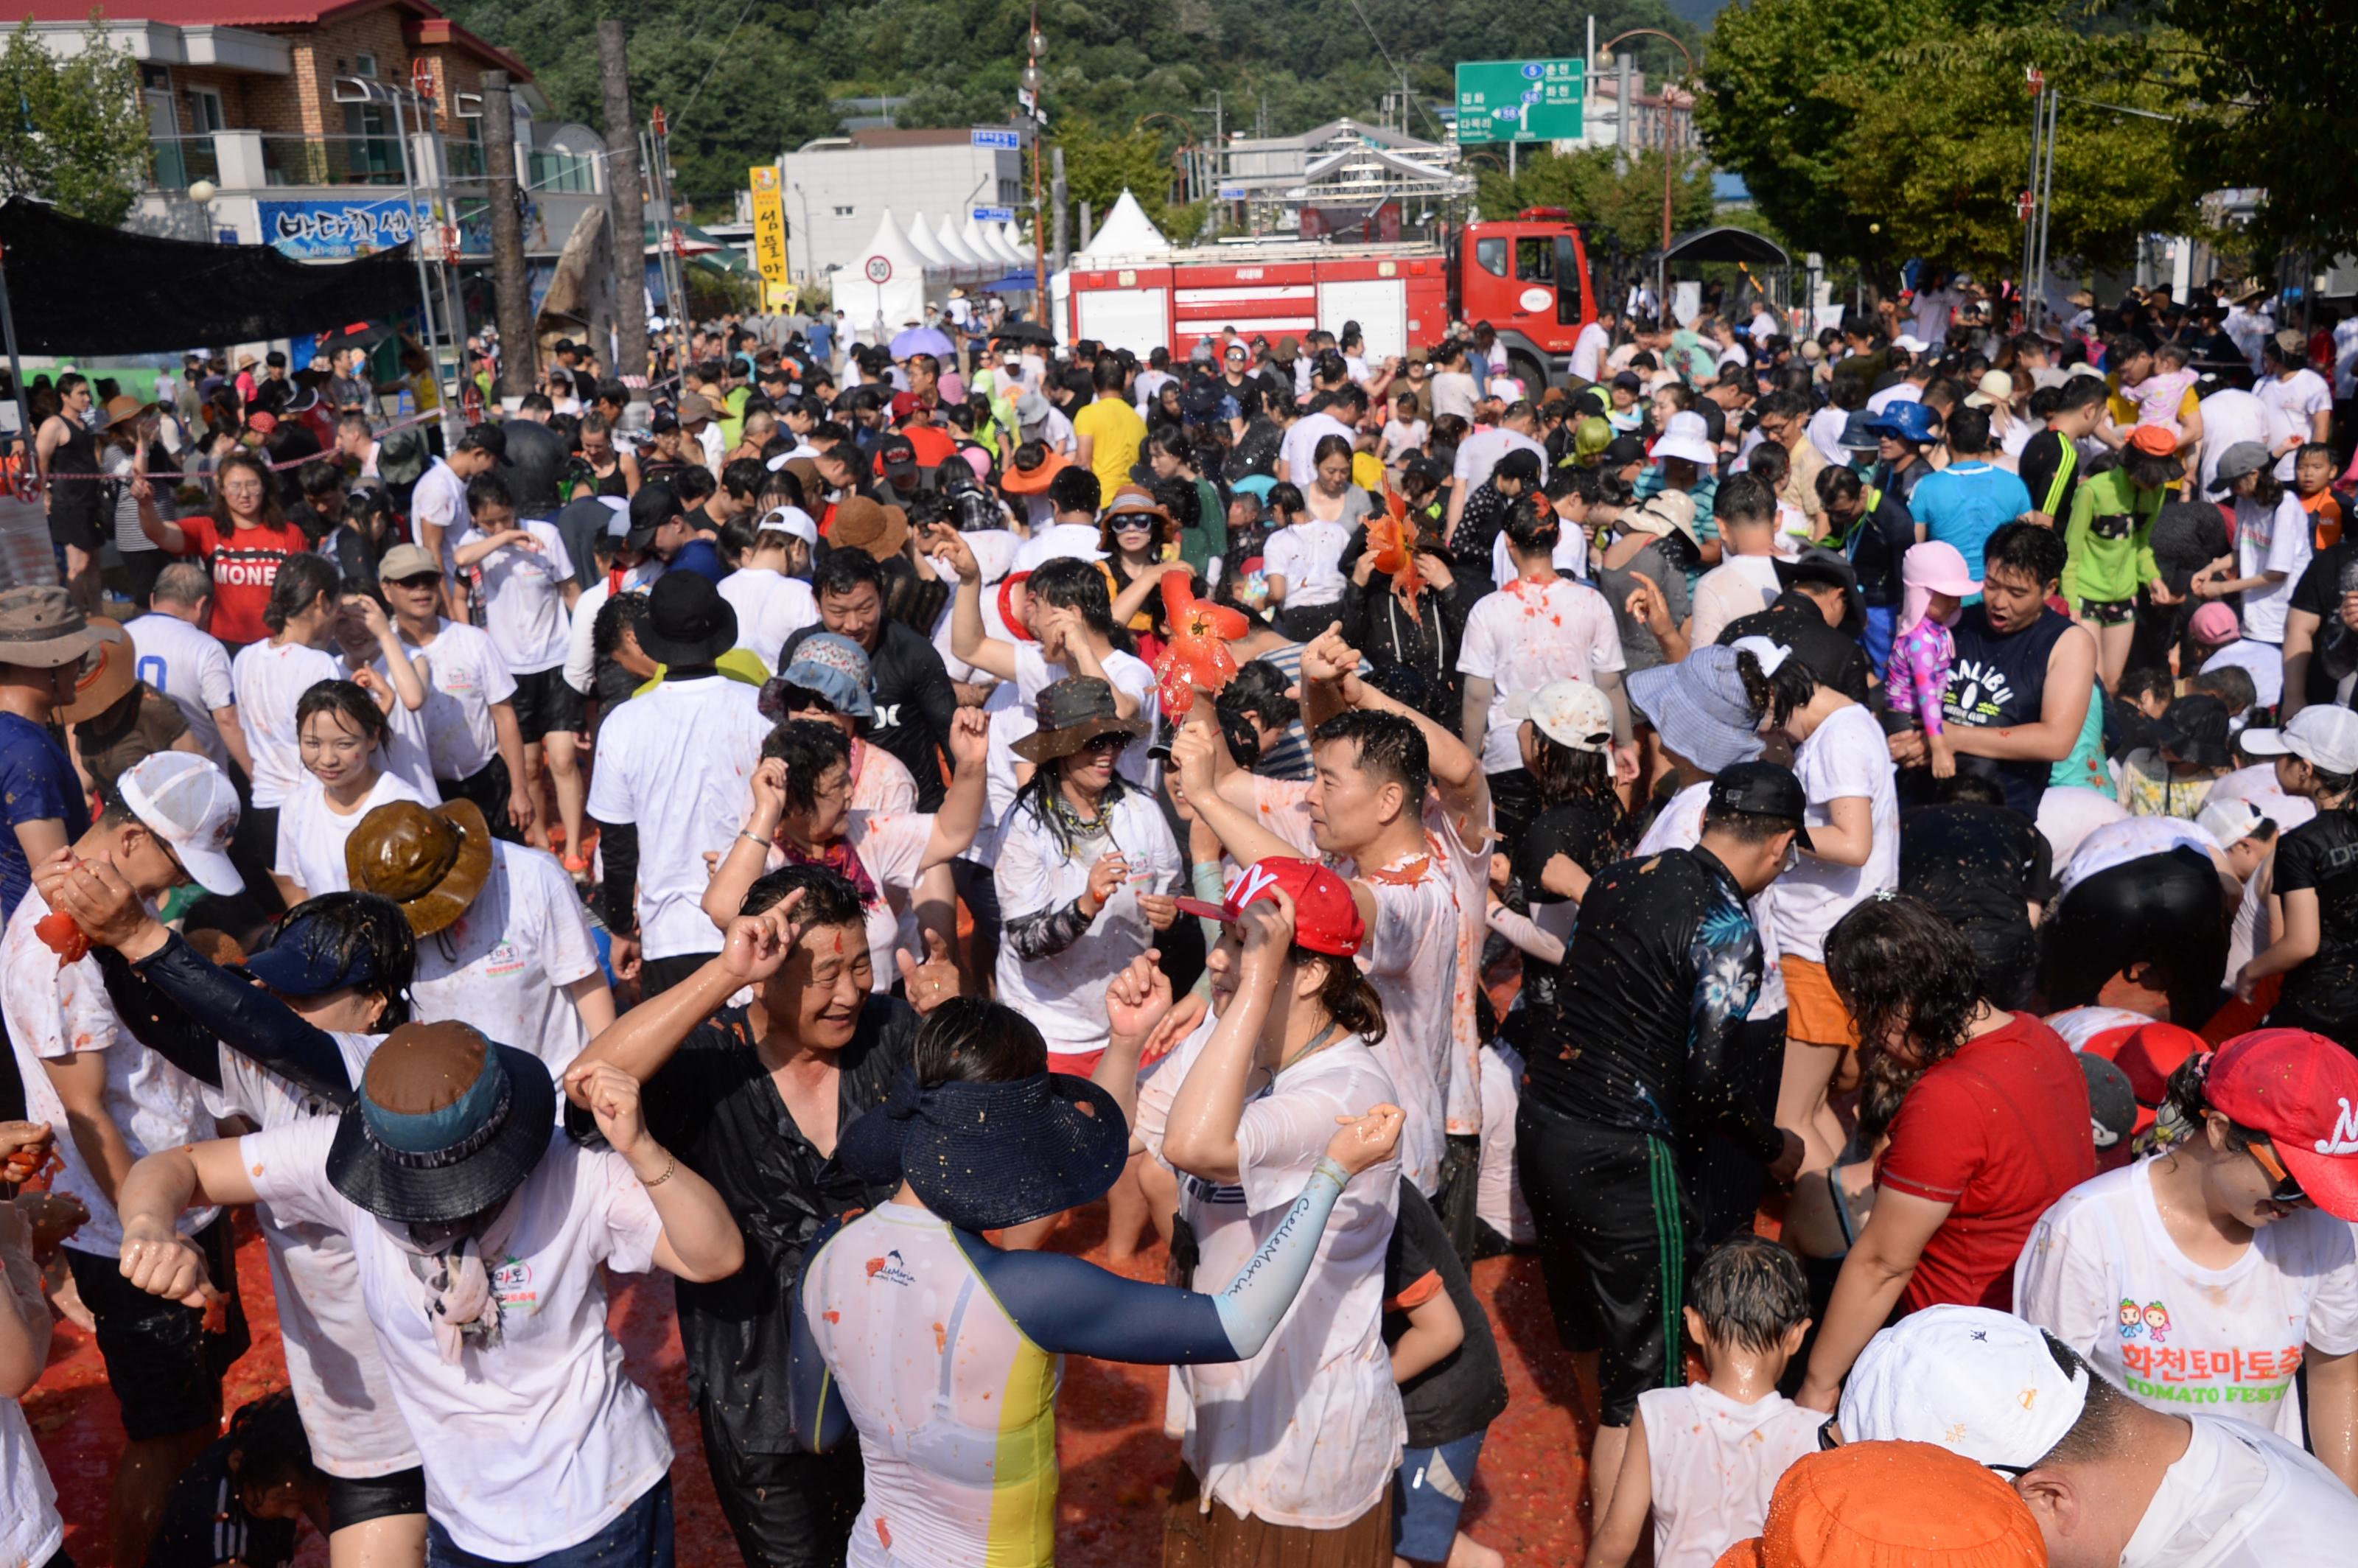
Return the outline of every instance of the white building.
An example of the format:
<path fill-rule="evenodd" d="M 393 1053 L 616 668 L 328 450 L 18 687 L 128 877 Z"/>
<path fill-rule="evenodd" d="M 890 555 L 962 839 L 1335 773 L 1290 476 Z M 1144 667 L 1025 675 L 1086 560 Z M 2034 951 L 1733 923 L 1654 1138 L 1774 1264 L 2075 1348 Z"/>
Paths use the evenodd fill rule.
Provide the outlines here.
<path fill-rule="evenodd" d="M 797 282 L 814 282 L 861 254 L 888 206 L 903 227 L 920 216 L 936 232 L 946 216 L 959 233 L 978 209 L 1022 212 L 1030 203 L 1029 125 L 976 129 L 863 128 L 846 137 L 820 138 L 785 154 L 781 160 L 792 272 Z M 976 145 L 1013 138 L 1014 146 Z"/>

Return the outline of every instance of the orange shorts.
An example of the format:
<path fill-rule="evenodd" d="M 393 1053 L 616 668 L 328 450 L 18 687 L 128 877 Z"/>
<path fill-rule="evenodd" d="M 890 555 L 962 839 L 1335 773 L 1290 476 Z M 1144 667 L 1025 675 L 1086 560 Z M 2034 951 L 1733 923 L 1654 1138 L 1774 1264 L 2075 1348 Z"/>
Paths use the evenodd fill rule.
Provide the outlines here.
<path fill-rule="evenodd" d="M 1106 1053 L 1104 1047 L 1096 1050 L 1072 1054 L 1050 1054 L 1048 1060 L 1049 1070 L 1055 1073 L 1093 1079 L 1095 1071 Z"/>
<path fill-rule="evenodd" d="M 1860 1044 L 1856 1025 L 1833 987 L 1823 963 L 1788 956 L 1780 960 L 1788 999 L 1786 1033 L 1788 1040 L 1813 1045 L 1855 1050 Z"/>

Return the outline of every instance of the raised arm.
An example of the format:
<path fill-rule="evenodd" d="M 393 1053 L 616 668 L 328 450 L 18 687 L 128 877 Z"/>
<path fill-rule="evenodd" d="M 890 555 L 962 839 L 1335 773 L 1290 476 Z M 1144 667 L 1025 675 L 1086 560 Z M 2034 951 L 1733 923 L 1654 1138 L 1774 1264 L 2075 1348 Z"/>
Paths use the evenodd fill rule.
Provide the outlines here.
<path fill-rule="evenodd" d="M 578 1062 L 566 1075 L 568 1094 L 580 1100 L 595 1118 L 599 1132 L 641 1181 L 663 1227 L 654 1249 L 654 1262 L 677 1278 L 702 1284 L 730 1277 L 743 1265 L 743 1238 L 724 1201 L 702 1176 L 678 1160 L 646 1131 L 642 1112 L 638 1078 L 605 1062 L 584 1065 Z"/>
<path fill-rule="evenodd" d="M 988 635 L 982 616 L 980 568 L 970 547 L 953 525 L 939 523 L 929 527 L 925 553 L 948 565 L 958 579 L 952 614 L 952 653 L 959 661 L 1003 680 L 1016 679 L 1015 648 L 1011 643 Z"/>
<path fill-rule="evenodd" d="M 1256 1045 L 1272 1010 L 1294 929 L 1293 903 L 1280 890 L 1270 899 L 1254 902 L 1241 912 L 1244 938 L 1237 990 L 1175 1094 L 1167 1119 L 1162 1154 L 1174 1168 L 1218 1184 L 1238 1181 L 1241 1158 L 1238 1139 Z"/>
<path fill-rule="evenodd" d="M 1172 762 L 1179 773 L 1181 788 L 1199 820 L 1217 837 L 1229 856 L 1241 865 L 1272 856 L 1293 857 L 1299 853 L 1295 847 L 1260 824 L 1254 810 L 1238 806 L 1216 783 L 1213 771 L 1214 750 L 1222 743 L 1205 726 L 1191 722 L 1182 725 L 1172 741 Z M 1249 785 L 1251 775 L 1237 774 Z"/>
<path fill-rule="evenodd" d="M 797 890 L 765 912 L 735 919 L 728 926 L 723 951 L 681 983 L 629 1011 L 593 1038 L 564 1073 L 562 1084 L 568 1100 L 584 1109 L 591 1109 L 589 1085 L 597 1068 L 613 1068 L 642 1084 L 655 1076 L 687 1037 L 739 989 L 769 979 L 784 961 L 800 932 L 794 916 L 803 896 Z"/>
<path fill-rule="evenodd" d="M 1469 678 L 1466 711 L 1470 732 L 1478 737 L 1471 743 L 1357 677 L 1363 656 L 1331 628 L 1306 645 L 1303 654 L 1302 704 L 1305 726 L 1315 730 L 1311 717 L 1314 710 L 1319 723 L 1347 708 L 1386 712 L 1406 719 L 1415 726 L 1426 742 L 1430 777 L 1452 822 L 1481 824 L 1487 829 L 1490 811 L 1487 780 L 1480 764 L 1478 731 L 1472 729 L 1474 679 Z M 1616 689 L 1617 721 L 1626 725 L 1626 710 Z"/>
<path fill-rule="evenodd" d="M 954 712 L 947 739 L 955 770 L 939 810 L 935 814 L 933 829 L 925 850 L 922 869 L 929 870 L 956 859 L 973 844 L 985 811 L 990 719 L 980 708 L 960 708 Z"/>

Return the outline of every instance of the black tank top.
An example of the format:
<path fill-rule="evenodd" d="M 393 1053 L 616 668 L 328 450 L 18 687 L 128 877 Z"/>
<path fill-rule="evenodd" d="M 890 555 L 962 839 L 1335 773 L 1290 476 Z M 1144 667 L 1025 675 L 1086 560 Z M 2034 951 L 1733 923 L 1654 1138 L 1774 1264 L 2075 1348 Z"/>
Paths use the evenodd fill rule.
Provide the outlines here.
<path fill-rule="evenodd" d="M 1954 630 L 1956 655 L 1943 703 L 1943 722 L 1961 726 L 1994 728 L 2034 724 L 2039 719 L 2051 650 L 2073 622 L 2049 607 L 2028 629 L 2000 637 L 1990 631 L 1984 608 L 1977 603 L 1964 610 Z M 2053 764 L 2046 760 L 1999 760 L 1959 757 L 1958 768 L 1997 779 L 2005 790 L 2008 805 L 2034 817 Z"/>
<path fill-rule="evenodd" d="M 596 494 L 600 496 L 626 497 L 628 493 L 627 479 L 618 460 L 611 471 L 600 475 L 591 470 L 596 478 Z"/>
<path fill-rule="evenodd" d="M 98 475 L 99 470 L 95 434 L 70 417 L 60 416 L 70 433 L 50 456 L 49 470 L 51 475 Z M 57 518 L 97 523 L 102 514 L 101 485 L 89 480 L 74 480 L 57 485 L 50 497 L 50 513 Z"/>

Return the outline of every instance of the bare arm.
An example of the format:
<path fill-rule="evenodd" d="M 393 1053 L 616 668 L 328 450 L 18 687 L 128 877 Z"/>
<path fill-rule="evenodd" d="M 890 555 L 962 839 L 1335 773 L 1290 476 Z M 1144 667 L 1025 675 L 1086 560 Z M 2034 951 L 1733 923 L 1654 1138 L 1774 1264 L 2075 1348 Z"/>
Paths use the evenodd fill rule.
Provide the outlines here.
<path fill-rule="evenodd" d="M 69 1130 L 78 1155 L 95 1179 L 103 1195 L 120 1208 L 117 1193 L 138 1158 L 105 1107 L 106 1061 L 103 1051 L 81 1051 L 59 1058 L 43 1058 L 42 1065 L 66 1113 Z M 117 1049 L 141 1049 L 126 1038 L 119 1042 Z"/>
<path fill-rule="evenodd" d="M 223 748 L 237 765 L 250 779 L 253 770 L 252 757 L 233 703 L 211 711 Z"/>
<path fill-rule="evenodd" d="M 1141 572 L 1113 599 L 1110 611 L 1113 623 L 1118 626 L 1126 625 L 1131 617 L 1141 612 L 1148 602 L 1160 589 L 1162 571 L 1158 568 L 1151 568 Z"/>
<path fill-rule="evenodd" d="M 1832 820 L 1829 824 L 1810 828 L 1812 847 L 1802 852 L 1831 863 L 1856 868 L 1866 865 L 1873 845 L 1872 801 L 1866 796 L 1841 796 L 1826 804 Z"/>
<path fill-rule="evenodd" d="M 1403 1383 L 1435 1366 L 1462 1345 L 1466 1336 L 1463 1321 L 1446 1289 L 1437 1289 L 1424 1301 L 1407 1312 L 1410 1325 L 1391 1347 L 1391 1362 L 1395 1384 Z"/>
<path fill-rule="evenodd" d="M 589 1036 L 593 1039 L 611 1026 L 617 1016 L 612 993 L 601 972 L 593 972 L 564 986 L 563 989 L 581 1020 Z"/>
<path fill-rule="evenodd" d="M 512 702 L 501 701 L 490 704 L 499 756 L 507 767 L 511 783 L 508 809 L 510 819 L 520 832 L 530 829 L 537 808 L 527 787 L 523 742 L 518 721 Z"/>
<path fill-rule="evenodd" d="M 1466 745 L 1478 751 L 1486 737 L 1489 713 L 1495 697 L 1495 685 L 1490 677 L 1468 675 L 1464 681 L 1461 733 Z"/>
<path fill-rule="evenodd" d="M 2307 705 L 2305 689 L 2308 670 L 2322 622 L 2319 614 L 2297 608 L 2288 609 L 2282 646 L 2282 686 L 2280 717 L 2287 721 Z"/>
<path fill-rule="evenodd" d="M 957 710 L 948 741 L 955 772 L 935 819 L 921 869 L 927 871 L 954 860 L 972 845 L 985 811 L 989 730 L 989 720 L 979 708 L 962 708 Z"/>
<path fill-rule="evenodd" d="M 1647 1431 L 1641 1411 L 1632 1415 L 1619 1474 L 1604 1519 L 1596 1528 L 1586 1562 L 1586 1568 L 1626 1568 L 1638 1551 L 1651 1508 L 1651 1477 Z"/>
<path fill-rule="evenodd" d="M 70 845 L 62 818 L 38 818 L 16 823 L 14 830 L 28 866 L 38 866 L 53 859 Z"/>
<path fill-rule="evenodd" d="M 2307 1411 L 2310 1445 L 2317 1457 L 2352 1489 L 2358 1492 L 2358 1353 L 2323 1354 L 2310 1346 L 2304 1357 L 2308 1381 Z"/>
<path fill-rule="evenodd" d="M 1880 1194 L 1865 1229 L 1845 1259 L 1798 1402 L 1830 1413 L 1834 1408 L 1841 1382 L 1868 1341 L 1883 1327 L 1906 1288 L 1926 1247 L 1953 1207 L 1898 1190 Z"/>
<path fill-rule="evenodd" d="M 791 916 L 802 899 L 798 891 L 762 914 L 741 917 L 730 926 L 724 949 L 681 983 L 624 1013 L 596 1034 L 566 1071 L 562 1086 L 574 1104 L 590 1109 L 586 1087 L 588 1071 L 600 1065 L 615 1068 L 642 1084 L 658 1073 L 686 1038 L 741 988 L 768 979 L 782 964 L 800 932 Z"/>
<path fill-rule="evenodd" d="M 2247 962 L 2235 982 L 2239 989 L 2247 989 L 2255 982 L 2272 976 L 2287 973 L 2314 957 L 2320 945 L 2321 934 L 2319 895 L 2313 887 L 2282 892 L 2277 894 L 2281 909 L 2281 923 L 2276 941 Z"/>
<path fill-rule="evenodd" d="M 31 1226 L 14 1202 L 0 1198 L 0 1399 L 20 1399 L 35 1385 L 45 1368 L 51 1338 L 51 1316 L 43 1293 L 41 1271 L 33 1257 Z"/>
<path fill-rule="evenodd" d="M 1241 1154 L 1238 1136 L 1255 1047 L 1272 1006 L 1294 927 L 1292 900 L 1280 891 L 1272 900 L 1253 903 L 1244 910 L 1245 950 L 1239 962 L 1238 988 L 1178 1089 L 1168 1112 L 1163 1157 L 1177 1170 L 1214 1182 L 1233 1183 L 1240 1179 Z"/>
<path fill-rule="evenodd" d="M 980 568 L 970 549 L 953 527 L 936 525 L 929 541 L 929 552 L 938 560 L 946 560 L 958 578 L 952 614 L 952 654 L 959 661 L 1003 680 L 1016 679 L 1015 646 L 988 634 L 982 616 Z"/>

